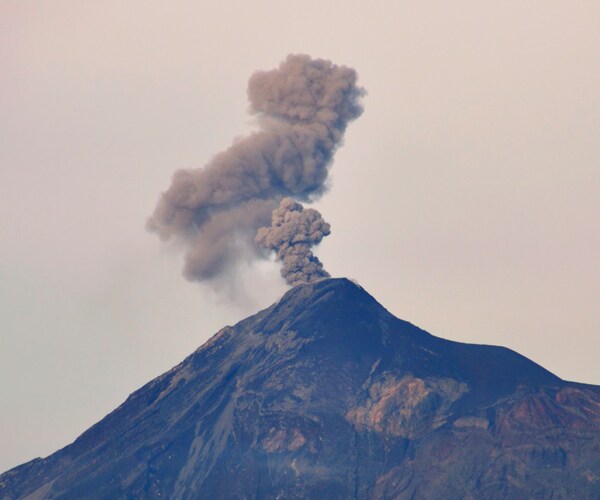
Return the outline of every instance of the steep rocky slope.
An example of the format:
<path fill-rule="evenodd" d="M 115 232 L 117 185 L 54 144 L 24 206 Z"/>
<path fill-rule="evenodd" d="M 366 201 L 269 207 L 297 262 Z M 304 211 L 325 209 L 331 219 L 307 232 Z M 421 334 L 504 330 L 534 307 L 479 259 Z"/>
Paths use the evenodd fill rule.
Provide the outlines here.
<path fill-rule="evenodd" d="M 600 387 L 564 382 L 535 363 L 506 348 L 464 344 L 443 340 L 391 315 L 360 287 L 347 279 L 332 279 L 291 289 L 278 303 L 232 327 L 226 327 L 180 364 L 132 394 L 127 401 L 67 447 L 46 458 L 35 460 L 0 475 L 0 498 L 490 498 L 600 498 Z"/>

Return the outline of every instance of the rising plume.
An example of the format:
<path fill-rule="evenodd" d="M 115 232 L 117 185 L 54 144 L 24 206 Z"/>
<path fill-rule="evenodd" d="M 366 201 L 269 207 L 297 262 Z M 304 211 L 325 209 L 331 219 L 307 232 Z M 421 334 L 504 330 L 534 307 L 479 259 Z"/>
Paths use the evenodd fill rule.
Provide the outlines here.
<path fill-rule="evenodd" d="M 216 155 L 203 168 L 180 170 L 174 173 L 170 187 L 163 193 L 146 227 L 164 239 L 183 242 L 185 249 L 184 275 L 191 280 L 208 280 L 223 275 L 239 261 L 264 256 L 255 239 L 257 229 L 269 224 L 273 212 L 284 197 L 310 202 L 322 195 L 334 152 L 341 143 L 348 123 L 363 113 L 359 100 L 365 91 L 357 85 L 357 74 L 353 69 L 303 55 L 290 55 L 276 70 L 255 72 L 247 83 L 250 112 L 256 116 L 259 129 L 236 141 L 226 150 Z"/>
<path fill-rule="evenodd" d="M 273 211 L 271 226 L 260 228 L 256 236 L 256 242 L 267 249 L 274 250 L 283 264 L 281 274 L 288 283 L 293 286 L 303 283 L 310 283 L 330 276 L 323 268 L 322 264 L 317 257 L 312 254 L 311 247 L 320 243 L 323 237 L 330 234 L 330 225 L 324 221 L 320 213 L 314 209 L 306 209 L 300 204 L 289 198 L 284 198 L 281 202 L 279 207 Z"/>

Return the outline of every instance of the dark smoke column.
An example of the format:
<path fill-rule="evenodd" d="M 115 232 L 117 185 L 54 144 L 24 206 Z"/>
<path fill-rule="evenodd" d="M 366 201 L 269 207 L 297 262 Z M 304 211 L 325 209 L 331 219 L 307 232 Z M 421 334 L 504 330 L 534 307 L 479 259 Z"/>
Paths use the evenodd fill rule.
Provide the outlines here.
<path fill-rule="evenodd" d="M 323 237 L 330 234 L 330 225 L 322 219 L 321 214 L 315 209 L 304 209 L 302 205 L 289 198 L 284 198 L 281 202 L 279 207 L 273 211 L 271 227 L 259 228 L 255 241 L 267 249 L 274 250 L 283 264 L 281 274 L 288 283 L 293 286 L 300 284 L 313 282 L 330 276 L 323 268 L 322 264 L 317 257 L 312 254 L 311 247 L 320 243 Z"/>
<path fill-rule="evenodd" d="M 347 124 L 363 112 L 359 100 L 365 91 L 357 85 L 357 74 L 353 69 L 303 55 L 291 55 L 275 70 L 255 73 L 249 80 L 248 93 L 252 113 L 258 116 L 259 129 L 232 144 L 230 148 L 216 155 L 204 168 L 176 171 L 168 190 L 163 193 L 146 227 L 166 241 L 173 240 L 183 243 L 185 250 L 184 274 L 187 279 L 200 281 L 230 276 L 238 261 L 265 257 L 255 241 L 256 229 L 268 225 L 273 211 L 285 196 L 302 201 L 311 201 L 323 194 L 329 167 L 336 149 L 341 144 Z"/>

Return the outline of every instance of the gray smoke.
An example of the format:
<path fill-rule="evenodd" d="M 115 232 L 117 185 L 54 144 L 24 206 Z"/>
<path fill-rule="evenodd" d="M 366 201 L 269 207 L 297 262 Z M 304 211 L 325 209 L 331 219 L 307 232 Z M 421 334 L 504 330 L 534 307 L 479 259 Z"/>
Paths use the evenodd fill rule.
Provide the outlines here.
<path fill-rule="evenodd" d="M 322 262 L 312 254 L 311 247 L 319 243 L 326 236 L 330 234 L 330 225 L 324 221 L 320 213 L 314 209 L 304 209 L 302 205 L 289 198 L 284 198 L 277 209 L 272 212 L 272 222 L 270 227 L 263 227 L 258 230 L 255 241 L 264 248 L 276 251 L 277 257 L 284 263 L 280 273 L 291 286 L 303 283 L 310 283 L 330 276 L 323 268 Z"/>
<path fill-rule="evenodd" d="M 158 234 L 162 239 L 183 242 L 185 250 L 184 276 L 191 280 L 207 280 L 223 275 L 241 260 L 265 257 L 254 240 L 258 228 L 268 224 L 273 210 L 284 197 L 289 196 L 308 202 L 323 194 L 329 166 L 335 151 L 342 141 L 347 124 L 363 112 L 359 100 L 365 91 L 356 84 L 357 74 L 353 69 L 303 55 L 290 55 L 276 70 L 253 73 L 248 84 L 249 111 L 258 117 L 259 130 L 235 142 L 226 150 L 218 154 L 202 168 L 175 171 L 169 190 L 164 192 L 147 224 L 148 229 Z"/>

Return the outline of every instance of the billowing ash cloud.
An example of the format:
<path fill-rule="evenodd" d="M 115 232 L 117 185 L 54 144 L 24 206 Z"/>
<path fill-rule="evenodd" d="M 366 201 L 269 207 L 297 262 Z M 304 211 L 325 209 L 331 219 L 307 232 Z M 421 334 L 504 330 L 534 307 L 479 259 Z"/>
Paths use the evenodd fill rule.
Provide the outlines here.
<path fill-rule="evenodd" d="M 256 237 L 256 242 L 267 249 L 274 250 L 283 264 L 281 274 L 289 284 L 293 286 L 303 283 L 308 283 L 331 276 L 323 268 L 322 264 L 317 257 L 312 254 L 311 247 L 319 243 L 323 237 L 330 234 L 330 225 L 324 221 L 320 213 L 314 209 L 304 209 L 302 205 L 289 198 L 284 198 L 281 202 L 279 207 L 273 211 L 271 227 L 259 228 Z"/>
<path fill-rule="evenodd" d="M 191 280 L 207 280 L 223 275 L 239 261 L 264 256 L 254 240 L 258 228 L 268 225 L 272 212 L 285 196 L 309 202 L 322 194 L 333 154 L 341 142 L 348 123 L 363 113 L 359 101 L 364 92 L 357 84 L 357 74 L 353 69 L 303 55 L 290 55 L 276 70 L 253 73 L 248 84 L 250 112 L 258 117 L 259 130 L 235 142 L 226 150 L 218 154 L 203 168 L 177 171 L 173 176 L 171 186 L 163 193 L 146 227 L 165 240 L 176 240 L 184 243 L 185 253 L 184 275 Z"/>

